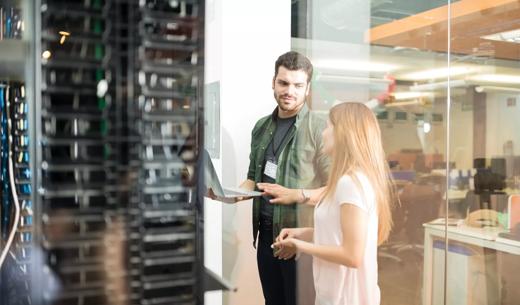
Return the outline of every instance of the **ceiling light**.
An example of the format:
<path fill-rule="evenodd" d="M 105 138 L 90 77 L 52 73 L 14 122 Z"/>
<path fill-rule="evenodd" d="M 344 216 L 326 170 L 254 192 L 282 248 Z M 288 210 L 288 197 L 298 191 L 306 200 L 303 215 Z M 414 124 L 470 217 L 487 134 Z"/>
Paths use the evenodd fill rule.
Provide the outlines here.
<path fill-rule="evenodd" d="M 520 76 L 516 75 L 498 74 L 480 74 L 482 75 L 477 75 L 470 78 L 471 80 L 476 81 L 484 82 L 501 83 L 516 84 L 520 84 Z"/>
<path fill-rule="evenodd" d="M 425 104 L 421 101 L 417 99 L 413 99 L 415 100 L 410 101 L 394 102 L 385 104 L 385 107 L 397 107 L 410 106 L 419 105 L 423 105 Z"/>
<path fill-rule="evenodd" d="M 457 67 L 445 68 L 441 68 L 425 70 L 414 72 L 402 75 L 399 79 L 414 80 L 425 80 L 442 78 L 446 78 L 450 75 L 451 76 L 458 76 L 474 72 L 474 68 L 466 67 L 459 66 Z"/>
<path fill-rule="evenodd" d="M 515 29 L 517 30 L 506 31 L 480 37 L 480 38 L 489 40 L 506 42 L 519 43 L 520 43 L 520 29 Z"/>
<path fill-rule="evenodd" d="M 433 95 L 432 93 L 424 92 L 417 92 L 412 91 L 408 92 L 397 92 L 393 93 L 395 100 L 407 100 L 419 98 L 424 97 L 429 97 Z"/>
<path fill-rule="evenodd" d="M 359 77 L 343 75 L 323 74 L 318 74 L 316 78 L 317 81 L 330 81 L 335 82 L 358 83 L 368 83 L 372 84 L 377 83 L 384 84 L 388 84 L 391 82 L 389 79 L 381 78 Z"/>
<path fill-rule="evenodd" d="M 477 86 L 476 88 L 475 86 L 475 91 L 479 93 L 486 92 L 500 92 L 519 93 L 520 91 L 520 89 L 518 88 L 503 87 L 493 86 Z"/>
<path fill-rule="evenodd" d="M 455 87 L 464 87 L 470 84 L 465 80 L 454 80 L 448 82 L 448 81 L 433 83 L 423 84 L 411 86 L 409 87 L 410 91 L 429 91 L 448 88 L 448 86 L 452 88 Z"/>
<path fill-rule="evenodd" d="M 314 61 L 314 66 L 324 69 L 340 70 L 351 71 L 359 71 L 382 72 L 389 72 L 394 70 L 398 68 L 398 66 L 390 64 L 373 62 L 369 61 L 355 60 L 346 60 L 324 59 Z"/>

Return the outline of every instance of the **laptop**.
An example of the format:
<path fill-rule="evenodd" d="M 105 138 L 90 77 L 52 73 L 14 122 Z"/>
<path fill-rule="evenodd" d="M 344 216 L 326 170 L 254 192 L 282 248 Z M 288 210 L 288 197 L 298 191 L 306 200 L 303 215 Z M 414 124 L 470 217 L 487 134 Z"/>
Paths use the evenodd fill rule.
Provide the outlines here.
<path fill-rule="evenodd" d="M 235 187 L 222 187 L 221 183 L 215 170 L 208 152 L 204 148 L 204 161 L 205 183 L 206 189 L 211 188 L 216 196 L 224 198 L 250 197 L 255 197 L 262 196 L 262 193 L 257 191 L 250 191 Z"/>

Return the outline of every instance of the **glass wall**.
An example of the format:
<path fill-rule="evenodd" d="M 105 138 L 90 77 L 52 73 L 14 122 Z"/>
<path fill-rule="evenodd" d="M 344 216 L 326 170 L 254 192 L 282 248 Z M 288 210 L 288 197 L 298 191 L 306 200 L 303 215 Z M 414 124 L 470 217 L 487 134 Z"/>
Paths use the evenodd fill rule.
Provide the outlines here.
<path fill-rule="evenodd" d="M 363 102 L 379 100 L 379 105 L 373 109 L 377 115 L 382 132 L 384 148 L 397 188 L 399 200 L 394 203 L 393 216 L 394 226 L 388 241 L 379 248 L 378 261 L 382 304 L 424 304 L 423 274 L 433 272 L 426 261 L 432 255 L 425 252 L 424 224 L 434 221 L 442 225 L 446 212 L 444 197 L 446 188 L 447 144 L 447 81 L 449 59 L 447 49 L 448 1 L 340 1 L 320 0 L 306 6 L 308 19 L 305 33 L 302 26 L 293 29 L 293 48 L 309 56 L 315 65 L 315 75 L 312 90 L 312 108 L 316 111 L 326 111 L 335 104 L 352 101 Z M 435 280 L 439 302 L 443 302 L 444 278 L 438 275 Z M 442 243 L 435 249 L 435 256 L 443 256 L 444 247 Z M 382 98 L 394 81 L 395 87 L 387 98 Z"/>
<path fill-rule="evenodd" d="M 434 0 L 291 0 L 290 5 L 290 47 L 285 45 L 287 7 L 269 2 L 253 8 L 240 7 L 243 15 L 223 14 L 233 25 L 221 21 L 222 29 L 212 26 L 211 31 L 219 31 L 224 46 L 208 56 L 219 56 L 218 69 L 210 63 L 209 68 L 218 70 L 209 89 L 221 84 L 220 136 L 221 157 L 213 157 L 225 184 L 235 185 L 243 181 L 247 170 L 249 149 L 237 140 L 250 144 L 249 134 L 258 119 L 271 113 L 276 106 L 271 91 L 272 69 L 277 56 L 290 49 L 306 55 L 314 64 L 311 91 L 306 103 L 313 112 L 326 115 L 331 107 L 342 102 L 366 102 L 371 105 L 382 131 L 384 148 L 398 194 L 392 210 L 393 229 L 387 242 L 378 248 L 379 285 L 381 289 L 381 305 L 519 304 L 520 292 L 516 288 L 520 282 L 520 198 L 520 101 L 519 29 L 520 3 L 512 0 Z M 239 291 L 225 294 L 222 304 L 264 304 L 256 263 L 256 251 L 251 246 L 251 204 L 243 204 L 236 206 L 223 206 L 220 221 L 212 233 L 221 233 L 222 273 Z M 241 76 L 242 67 L 232 65 L 247 59 L 261 99 L 251 96 L 246 112 L 239 108 L 247 91 L 241 88 L 251 82 Z M 208 0 L 210 15 L 218 19 L 218 13 L 234 11 L 219 0 Z M 299 290 L 299 304 L 313 304 L 314 296 L 311 288 Z M 313 277 L 308 265 L 300 271 L 299 277 Z M 253 53 L 242 52 L 246 40 Z M 270 44 L 269 53 L 263 52 L 265 43 Z M 242 22 L 243 28 L 237 29 L 236 22 Z M 249 28 L 255 35 L 244 35 Z M 240 41 L 232 45 L 231 37 Z"/>
<path fill-rule="evenodd" d="M 393 213 L 394 226 L 389 241 L 379 248 L 379 282 L 382 292 L 382 304 L 516 304 L 520 298 L 517 287 L 520 249 L 519 201 L 520 185 L 520 138 L 518 120 L 520 116 L 518 64 L 520 35 L 516 21 L 520 15 L 520 5 L 514 1 L 358 1 L 323 0 L 319 1 L 293 1 L 292 48 L 309 56 L 315 65 L 311 103 L 313 110 L 326 112 L 332 105 L 347 101 L 366 101 L 379 97 L 395 79 L 396 89 L 375 109 L 383 134 L 384 147 L 399 194 Z"/>
<path fill-rule="evenodd" d="M 383 134 L 384 148 L 399 193 L 393 209 L 393 228 L 388 241 L 379 248 L 378 257 L 382 304 L 515 304 L 520 297 L 517 291 L 520 247 L 518 223 L 520 214 L 516 192 L 520 192 L 520 140 L 518 120 L 520 109 L 517 100 L 520 92 L 518 70 L 520 32 L 515 24 L 520 12 L 520 5 L 514 1 L 422 1 L 293 0 L 291 4 L 291 49 L 306 55 L 314 65 L 311 93 L 307 103 L 314 112 L 326 114 L 331 107 L 344 101 L 372 102 Z M 300 290 L 300 303 L 313 298 L 309 290 Z M 224 298 L 225 303 L 236 304 L 236 298 Z M 224 261 L 241 256 L 237 254 L 224 256 Z M 231 267 L 223 272 L 232 275 Z"/>
<path fill-rule="evenodd" d="M 452 4 L 450 62 L 452 73 L 465 71 L 452 79 L 449 138 L 449 186 L 447 195 L 449 200 L 449 217 L 455 220 L 464 219 L 463 223 L 448 228 L 448 240 L 446 304 L 518 304 L 520 297 L 518 289 L 520 265 L 520 250 L 518 218 L 518 198 L 520 191 L 520 136 L 519 130 L 520 105 L 516 105 L 520 90 L 519 66 L 520 36 L 517 21 L 520 16 L 520 5 L 514 1 L 461 1 Z M 441 230 L 427 226 L 425 233 L 429 236 L 436 236 Z M 433 255 L 433 266 L 442 265 Z M 431 290 L 435 297 L 436 287 Z M 433 297 L 433 302 L 428 304 L 438 304 Z"/>

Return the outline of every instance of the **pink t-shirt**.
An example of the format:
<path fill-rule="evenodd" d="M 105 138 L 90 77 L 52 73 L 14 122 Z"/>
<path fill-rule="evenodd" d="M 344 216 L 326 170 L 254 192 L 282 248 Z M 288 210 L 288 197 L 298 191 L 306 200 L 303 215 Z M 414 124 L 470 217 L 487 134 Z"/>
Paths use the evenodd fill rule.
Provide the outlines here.
<path fill-rule="evenodd" d="M 321 245 L 342 245 L 342 233 L 340 221 L 340 205 L 345 204 L 351 204 L 357 206 L 368 214 L 367 236 L 363 261 L 359 268 L 351 268 L 314 257 L 313 264 L 314 281 L 316 290 L 316 305 L 380 305 L 380 290 L 378 284 L 377 249 L 378 223 L 377 208 L 373 189 L 367 177 L 359 171 L 356 175 L 360 183 L 360 189 L 350 176 L 343 176 L 339 181 L 332 201 L 323 201 L 315 208 L 314 217 L 315 222 L 314 235 L 314 243 Z"/>

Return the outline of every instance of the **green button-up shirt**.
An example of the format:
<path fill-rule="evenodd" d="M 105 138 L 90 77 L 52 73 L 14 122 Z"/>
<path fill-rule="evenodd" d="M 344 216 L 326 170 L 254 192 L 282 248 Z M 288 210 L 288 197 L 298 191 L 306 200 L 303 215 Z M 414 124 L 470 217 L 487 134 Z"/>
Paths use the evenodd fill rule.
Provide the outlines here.
<path fill-rule="evenodd" d="M 276 178 L 276 183 L 289 188 L 303 188 L 312 189 L 321 187 L 325 185 L 328 177 L 328 171 L 330 164 L 329 158 L 322 153 L 322 139 L 321 134 L 326 125 L 326 116 L 310 111 L 305 104 L 297 115 L 295 123 L 291 128 L 282 145 L 283 149 L 280 153 Z M 253 180 L 257 183 L 262 181 L 265 151 L 273 137 L 276 126 L 276 118 L 279 109 L 275 109 L 272 114 L 262 118 L 256 123 L 252 133 L 250 160 L 248 179 Z M 313 220 L 313 206 L 294 204 L 286 205 L 274 205 L 273 218 L 273 241 L 283 228 L 312 226 Z M 253 204 L 253 242 L 255 246 L 259 228 L 259 218 L 261 201 L 260 197 L 255 197 Z"/>

